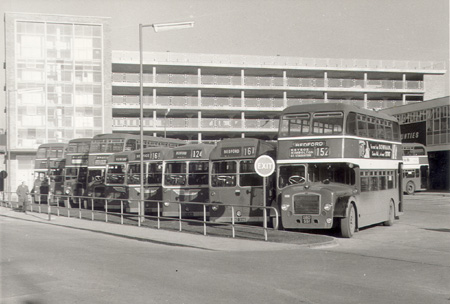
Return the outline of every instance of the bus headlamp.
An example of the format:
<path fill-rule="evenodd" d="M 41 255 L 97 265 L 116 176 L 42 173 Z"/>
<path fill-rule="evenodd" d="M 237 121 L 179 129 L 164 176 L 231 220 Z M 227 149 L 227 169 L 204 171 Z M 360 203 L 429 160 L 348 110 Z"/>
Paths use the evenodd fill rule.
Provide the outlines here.
<path fill-rule="evenodd" d="M 185 211 L 188 212 L 190 211 L 190 208 L 189 207 L 185 207 Z"/>
<path fill-rule="evenodd" d="M 168 202 L 164 202 L 164 206 L 167 207 L 171 204 Z"/>
<path fill-rule="evenodd" d="M 211 207 L 211 210 L 215 212 L 218 210 L 218 206 L 216 205 L 215 205 Z"/>
<path fill-rule="evenodd" d="M 283 211 L 287 211 L 289 209 L 290 205 L 288 204 L 283 204 L 282 203 L 281 208 Z"/>
<path fill-rule="evenodd" d="M 211 196 L 215 196 L 215 192 L 213 191 L 211 191 L 210 194 Z"/>
<path fill-rule="evenodd" d="M 237 218 L 238 217 L 241 217 L 242 215 L 242 213 L 239 209 L 236 213 Z"/>
<path fill-rule="evenodd" d="M 70 189 L 66 189 L 65 192 L 65 194 L 69 195 L 71 191 Z"/>
<path fill-rule="evenodd" d="M 324 207 L 325 212 L 326 211 L 330 211 L 332 207 L 332 205 L 330 204 L 325 204 Z"/>
<path fill-rule="evenodd" d="M 332 222 L 332 218 L 327 218 L 326 221 L 327 224 L 331 224 Z"/>

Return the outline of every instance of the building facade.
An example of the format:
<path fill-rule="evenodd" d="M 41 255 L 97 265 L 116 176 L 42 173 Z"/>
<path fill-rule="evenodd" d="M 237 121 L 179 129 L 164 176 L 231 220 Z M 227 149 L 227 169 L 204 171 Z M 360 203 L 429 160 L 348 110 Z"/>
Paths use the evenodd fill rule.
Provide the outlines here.
<path fill-rule="evenodd" d="M 161 136 L 177 137 L 197 141 L 212 141 L 229 137 L 255 137 L 265 139 L 276 139 L 278 127 L 278 115 L 285 107 L 298 104 L 342 102 L 376 110 L 414 103 L 423 102 L 426 91 L 425 77 L 441 76 L 446 73 L 445 63 L 394 61 L 322 59 L 225 55 L 168 53 L 145 53 L 143 57 L 143 76 L 144 96 L 143 100 L 145 133 Z M 139 120 L 140 108 L 139 96 L 140 88 L 140 65 L 138 52 L 113 51 L 112 57 L 113 115 L 113 131 L 117 132 L 138 133 L 140 126 Z"/>
<path fill-rule="evenodd" d="M 397 117 L 401 126 L 402 138 L 402 142 L 411 143 L 421 143 L 427 147 L 428 155 L 430 166 L 430 188 L 434 190 L 450 190 L 450 99 L 448 96 L 419 103 L 395 107 L 382 111 Z"/>
<path fill-rule="evenodd" d="M 12 13 L 5 13 L 5 35 L 6 53 L 5 60 L 6 78 L 5 93 L 6 97 L 7 167 L 13 182 L 9 189 L 15 189 L 16 184 L 21 180 L 31 183 L 33 178 L 30 174 L 30 167 L 32 174 L 33 162 L 37 147 L 42 143 L 63 142 L 79 137 L 91 137 L 96 134 L 111 131 L 111 55 L 109 18 Z"/>

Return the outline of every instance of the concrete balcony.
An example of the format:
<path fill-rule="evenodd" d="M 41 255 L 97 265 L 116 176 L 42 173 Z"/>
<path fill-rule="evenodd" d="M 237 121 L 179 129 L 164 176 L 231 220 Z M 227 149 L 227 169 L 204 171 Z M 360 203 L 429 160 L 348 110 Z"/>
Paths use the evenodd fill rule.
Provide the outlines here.
<path fill-rule="evenodd" d="M 155 118 L 144 118 L 143 122 L 144 130 L 148 132 L 176 131 L 185 132 L 218 132 L 216 131 L 233 133 L 240 132 L 269 132 L 274 133 L 278 132 L 278 119 L 237 119 L 205 118 L 201 119 L 195 118 Z M 136 132 L 140 130 L 140 118 L 115 117 L 117 118 L 113 118 L 113 131 L 125 131 Z"/>
<path fill-rule="evenodd" d="M 208 75 L 174 74 L 156 74 L 154 78 L 152 74 L 144 74 L 143 79 L 145 87 L 162 88 L 168 87 L 173 88 L 208 89 L 213 88 L 243 90 L 262 89 L 267 90 L 290 91 L 294 90 L 337 91 L 374 92 L 382 92 L 391 91 L 409 93 L 424 93 L 424 87 L 423 81 L 401 80 L 369 80 L 355 79 L 323 78 L 275 77 L 267 77 Z M 138 88 L 140 84 L 139 78 L 139 74 L 131 73 L 113 73 L 113 84 L 116 88 L 125 87 L 133 87 Z"/>
<path fill-rule="evenodd" d="M 200 67 L 207 67 L 261 69 L 309 70 L 342 71 L 369 71 L 415 73 L 442 74 L 446 72 L 446 62 L 430 61 L 383 60 L 359 59 L 312 58 L 275 56 L 258 56 L 213 54 L 198 54 L 163 52 L 144 52 L 143 57 L 144 65 L 161 66 Z M 113 65 L 139 65 L 139 53 L 131 51 L 113 51 L 112 58 Z"/>

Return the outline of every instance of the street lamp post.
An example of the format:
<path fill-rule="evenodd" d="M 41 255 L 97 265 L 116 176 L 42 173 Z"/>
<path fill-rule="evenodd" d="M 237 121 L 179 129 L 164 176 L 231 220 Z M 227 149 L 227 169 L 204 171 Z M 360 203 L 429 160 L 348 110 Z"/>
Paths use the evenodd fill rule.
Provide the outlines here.
<path fill-rule="evenodd" d="M 175 30 L 190 28 L 194 26 L 193 20 L 188 22 L 165 23 L 155 24 L 139 24 L 139 36 L 140 78 L 140 203 L 140 207 L 138 221 L 138 225 L 140 226 L 142 221 L 146 218 L 142 217 L 145 215 L 145 207 L 144 182 L 144 161 L 143 157 L 144 139 L 143 121 L 144 116 L 143 99 L 143 43 L 142 32 L 143 28 L 148 27 L 152 27 L 155 32 Z"/>

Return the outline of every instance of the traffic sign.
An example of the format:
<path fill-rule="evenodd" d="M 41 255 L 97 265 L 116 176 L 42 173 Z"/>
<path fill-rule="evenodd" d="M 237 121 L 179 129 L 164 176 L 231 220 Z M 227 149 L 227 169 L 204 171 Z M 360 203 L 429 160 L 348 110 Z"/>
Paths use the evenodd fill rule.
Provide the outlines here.
<path fill-rule="evenodd" d="M 275 170 L 275 162 L 270 156 L 266 155 L 261 155 L 263 156 L 258 157 L 255 162 L 254 167 L 257 174 L 263 177 L 267 177 L 271 175 Z"/>
<path fill-rule="evenodd" d="M 7 172 L 3 170 L 3 171 L 0 172 L 0 178 L 4 179 L 5 178 L 8 176 Z"/>

